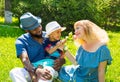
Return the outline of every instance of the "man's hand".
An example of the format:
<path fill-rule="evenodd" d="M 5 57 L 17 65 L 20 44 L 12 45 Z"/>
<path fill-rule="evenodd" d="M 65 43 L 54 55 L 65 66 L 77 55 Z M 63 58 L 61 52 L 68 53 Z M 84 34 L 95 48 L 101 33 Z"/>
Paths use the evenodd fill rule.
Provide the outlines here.
<path fill-rule="evenodd" d="M 64 58 L 60 58 L 55 60 L 53 68 L 57 71 L 59 71 L 63 64 L 65 64 L 65 59 Z"/>
<path fill-rule="evenodd" d="M 37 74 L 37 78 L 39 78 L 43 80 L 50 80 L 52 77 L 52 75 L 51 75 L 49 70 L 42 68 L 40 68 L 38 67 L 35 72 Z"/>
<path fill-rule="evenodd" d="M 31 75 L 32 82 L 38 82 L 38 79 L 36 75 Z"/>
<path fill-rule="evenodd" d="M 28 59 L 28 54 L 26 53 L 22 53 L 20 56 L 21 61 L 23 64 L 25 68 L 29 73 L 32 80 L 32 82 L 38 82 L 36 74 L 34 72 L 34 68 L 30 62 L 29 57 Z"/>
<path fill-rule="evenodd" d="M 32 82 L 38 82 L 37 76 L 34 72 L 28 71 L 31 77 Z"/>

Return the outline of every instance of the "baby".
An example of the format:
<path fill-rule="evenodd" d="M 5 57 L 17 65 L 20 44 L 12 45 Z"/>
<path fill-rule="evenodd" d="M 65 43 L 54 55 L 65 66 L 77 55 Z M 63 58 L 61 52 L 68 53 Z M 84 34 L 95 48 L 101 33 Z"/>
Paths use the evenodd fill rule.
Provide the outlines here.
<path fill-rule="evenodd" d="M 50 80 L 46 82 L 52 82 L 53 77 L 54 78 L 56 78 L 58 76 L 58 72 L 53 69 L 54 61 L 55 60 L 58 58 L 63 58 L 64 56 L 64 50 L 63 52 L 64 45 L 66 41 L 66 39 L 62 40 L 60 40 L 61 36 L 61 32 L 65 30 L 66 28 L 65 27 L 61 27 L 56 21 L 51 21 L 53 22 L 49 22 L 46 26 L 46 35 L 44 35 L 48 38 L 45 39 L 43 44 L 44 44 L 45 53 L 46 59 L 44 59 L 34 63 L 33 64 L 32 62 L 33 66 L 38 67 L 40 65 L 42 65 L 44 69 L 45 68 L 47 67 L 45 66 L 49 66 L 49 69 L 52 76 L 52 79 Z M 40 81 L 39 79 L 39 82 L 41 82 L 42 81 L 43 82 L 42 80 Z M 48 67 L 47 68 L 48 70 Z"/>

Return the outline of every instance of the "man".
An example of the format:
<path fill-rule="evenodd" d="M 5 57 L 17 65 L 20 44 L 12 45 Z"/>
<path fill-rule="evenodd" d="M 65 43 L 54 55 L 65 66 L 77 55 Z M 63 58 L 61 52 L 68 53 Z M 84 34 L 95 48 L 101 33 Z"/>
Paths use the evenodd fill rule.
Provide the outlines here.
<path fill-rule="evenodd" d="M 34 66 L 30 63 L 33 63 L 37 61 L 45 58 L 43 46 L 43 39 L 44 39 L 42 35 L 43 35 L 41 23 L 41 18 L 39 18 L 35 16 L 28 12 L 24 14 L 20 17 L 20 27 L 28 33 L 26 33 L 24 34 L 19 37 L 16 41 L 16 47 L 17 57 L 20 58 L 20 59 L 24 66 L 24 68 L 15 68 L 10 71 L 10 76 L 13 82 L 28 82 L 30 81 L 34 82 L 38 82 L 38 80 L 37 76 L 39 76 L 39 78 L 47 82 L 46 80 L 50 80 L 51 78 L 50 70 L 49 69 L 45 69 L 41 66 L 36 67 L 38 68 L 32 67 Z M 58 71 L 63 64 L 65 63 L 65 60 L 63 59 L 57 59 L 56 61 L 55 59 L 55 64 L 53 68 Z"/>

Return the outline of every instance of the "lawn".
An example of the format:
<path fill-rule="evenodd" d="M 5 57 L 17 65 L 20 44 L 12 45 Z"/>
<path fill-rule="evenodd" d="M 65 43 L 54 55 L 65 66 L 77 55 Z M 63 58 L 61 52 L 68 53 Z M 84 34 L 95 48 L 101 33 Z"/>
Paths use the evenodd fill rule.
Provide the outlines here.
<path fill-rule="evenodd" d="M 17 27 L 17 28 L 14 26 L 0 25 L 0 66 L 1 64 L 0 69 L 0 82 L 11 82 L 11 80 L 9 76 L 9 72 L 12 68 L 17 67 L 22 67 L 22 65 L 19 59 L 16 58 L 15 45 L 14 45 L 16 38 L 22 34 L 24 32 L 21 30 Z M 120 82 L 120 65 L 119 67 L 120 61 L 120 52 L 119 54 L 120 48 L 119 49 L 120 45 L 120 32 L 115 32 L 107 31 L 109 35 L 110 39 L 110 41 L 108 45 L 109 49 L 110 49 L 113 60 L 111 65 L 109 66 L 108 67 L 106 75 L 106 82 Z M 70 50 L 74 55 L 75 53 L 75 52 L 77 49 L 74 44 L 71 44 L 72 40 L 73 39 L 68 39 L 67 45 Z M 70 64 L 70 61 L 66 59 L 67 61 L 66 65 L 67 64 Z"/>

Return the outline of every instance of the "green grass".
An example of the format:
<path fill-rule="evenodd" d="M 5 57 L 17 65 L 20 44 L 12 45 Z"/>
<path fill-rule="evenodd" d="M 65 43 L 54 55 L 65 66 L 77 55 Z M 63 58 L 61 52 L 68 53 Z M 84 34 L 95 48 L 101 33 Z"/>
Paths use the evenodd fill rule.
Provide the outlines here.
<path fill-rule="evenodd" d="M 120 82 L 120 65 L 119 67 L 120 61 L 120 51 L 119 53 L 120 49 L 120 32 L 107 32 L 109 33 L 110 41 L 108 45 L 109 48 L 111 52 L 111 54 L 113 58 L 112 64 L 109 66 L 106 78 L 110 81 L 107 82 Z"/>
<path fill-rule="evenodd" d="M 0 25 L 0 66 L 1 64 L 0 69 L 0 82 L 11 82 L 10 78 L 9 77 L 9 71 L 14 67 L 18 66 L 22 66 L 22 65 L 18 59 L 17 60 L 15 53 L 16 55 L 15 49 L 15 45 L 14 47 L 15 39 L 24 31 L 19 30 L 21 29 L 15 28 L 10 28 L 10 26 L 4 25 L 5 26 L 1 25 L 3 26 Z"/>
<path fill-rule="evenodd" d="M 22 34 L 24 32 L 18 28 L 17 29 L 14 25 L 14 28 L 12 28 L 13 26 L 4 25 L 0 25 L 0 66 L 1 64 L 0 69 L 0 82 L 11 82 L 11 80 L 9 76 L 9 72 L 12 68 L 17 67 L 22 67 L 22 65 L 19 59 L 16 58 L 15 46 L 15 42 L 16 38 Z M 120 82 L 120 65 L 119 67 L 120 61 L 120 52 L 119 54 L 120 49 L 119 46 L 120 48 L 120 32 L 114 32 L 108 31 L 109 37 L 110 37 L 110 41 L 108 45 L 109 49 L 110 49 L 113 60 L 111 65 L 109 67 L 108 65 L 108 70 L 106 74 L 106 82 Z M 71 52 L 71 53 L 75 54 L 75 53 L 77 49 L 74 44 L 72 44 L 71 45 L 72 41 L 70 38 L 67 43 L 68 46 Z M 67 61 L 66 65 L 67 64 L 70 64 L 70 61 L 66 59 Z"/>

